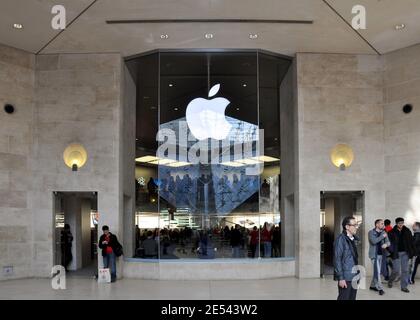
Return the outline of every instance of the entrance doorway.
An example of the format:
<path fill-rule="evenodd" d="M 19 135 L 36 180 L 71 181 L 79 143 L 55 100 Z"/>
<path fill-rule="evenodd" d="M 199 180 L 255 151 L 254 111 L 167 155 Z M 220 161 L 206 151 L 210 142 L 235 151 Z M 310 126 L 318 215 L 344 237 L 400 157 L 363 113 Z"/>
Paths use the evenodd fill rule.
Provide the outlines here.
<path fill-rule="evenodd" d="M 55 242 L 54 251 L 54 264 L 66 267 L 67 271 L 67 276 L 82 277 L 86 277 L 91 278 L 96 276 L 98 267 L 97 258 L 98 221 L 97 198 L 97 192 L 54 192 L 54 232 Z"/>
<path fill-rule="evenodd" d="M 362 222 L 364 214 L 364 191 L 321 191 L 320 199 L 321 201 L 320 210 L 320 231 L 321 253 L 321 277 L 334 274 L 333 259 L 334 241 L 342 231 L 342 227 L 341 224 L 344 217 L 349 216 L 354 216 L 360 227 L 357 232 L 357 237 L 361 240 L 357 244 L 357 248 L 359 256 L 359 263 L 363 264 L 362 246 L 363 240 L 363 226 Z"/>

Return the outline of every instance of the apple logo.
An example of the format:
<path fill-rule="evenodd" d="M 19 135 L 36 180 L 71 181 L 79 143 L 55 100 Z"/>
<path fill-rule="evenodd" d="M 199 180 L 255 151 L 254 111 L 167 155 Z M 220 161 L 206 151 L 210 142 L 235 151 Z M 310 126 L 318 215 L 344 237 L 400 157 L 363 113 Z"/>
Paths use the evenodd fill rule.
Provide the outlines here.
<path fill-rule="evenodd" d="M 209 138 L 220 140 L 225 139 L 231 128 L 231 124 L 226 120 L 225 113 L 225 108 L 229 105 L 230 101 L 224 98 L 220 97 L 212 99 L 196 98 L 189 103 L 186 110 L 186 118 L 188 126 L 196 139 L 201 140 Z M 215 84 L 210 90 L 208 96 L 209 98 L 217 94 L 220 88 L 220 84 Z"/>

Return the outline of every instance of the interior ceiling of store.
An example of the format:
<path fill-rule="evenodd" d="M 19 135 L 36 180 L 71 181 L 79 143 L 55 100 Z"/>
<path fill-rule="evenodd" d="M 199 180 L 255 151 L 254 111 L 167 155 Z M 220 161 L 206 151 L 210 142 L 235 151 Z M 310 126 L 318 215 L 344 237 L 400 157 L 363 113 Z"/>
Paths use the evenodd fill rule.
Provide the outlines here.
<path fill-rule="evenodd" d="M 289 55 L 299 52 L 362 53 L 372 54 L 384 53 L 420 43 L 420 0 L 262 0 L 72 0 L 17 0 L 0 0 L 0 43 L 35 53 L 76 53 L 99 52 L 121 52 L 124 57 L 157 48 L 259 48 Z M 265 19 L 313 21 L 313 23 L 235 23 L 231 24 L 207 22 L 189 23 L 137 23 L 107 24 L 108 20 L 139 20 L 141 19 Z M 51 7 L 58 3 L 66 7 L 68 28 L 61 32 L 51 28 Z M 367 29 L 356 32 L 349 24 L 352 18 L 352 7 L 358 4 L 365 5 L 367 12 Z M 13 28 L 13 23 L 21 23 L 24 27 L 20 30 Z M 403 23 L 407 27 L 396 31 L 395 26 Z M 213 39 L 206 39 L 204 35 L 209 33 L 213 34 Z M 258 34 L 258 38 L 251 40 L 249 34 Z M 161 35 L 168 35 L 168 39 L 161 39 Z"/>

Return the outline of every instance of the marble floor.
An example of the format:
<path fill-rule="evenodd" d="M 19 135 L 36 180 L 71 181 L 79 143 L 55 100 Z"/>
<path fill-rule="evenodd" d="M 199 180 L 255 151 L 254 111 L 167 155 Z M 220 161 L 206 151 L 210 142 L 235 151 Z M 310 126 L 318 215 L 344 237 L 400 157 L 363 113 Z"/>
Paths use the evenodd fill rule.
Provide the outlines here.
<path fill-rule="evenodd" d="M 105 284 L 99 284 L 93 279 L 74 277 L 68 277 L 65 290 L 53 290 L 51 284 L 51 280 L 45 279 L 32 279 L 8 280 L 0 282 L 0 299 L 142 299 L 151 300 L 170 299 L 191 300 L 202 299 L 206 300 L 225 299 L 253 300 L 264 299 L 313 299 L 317 300 L 336 299 L 337 291 L 336 284 L 331 277 L 323 279 L 307 279 L 285 278 L 265 280 L 227 281 L 169 281 L 126 279 L 121 279 L 115 283 Z M 377 293 L 367 289 L 358 291 L 358 300 L 386 299 L 390 300 L 401 299 L 420 299 L 420 283 L 409 286 L 410 293 L 401 292 L 397 284 L 391 289 L 385 288 L 386 295 L 380 297 Z"/>

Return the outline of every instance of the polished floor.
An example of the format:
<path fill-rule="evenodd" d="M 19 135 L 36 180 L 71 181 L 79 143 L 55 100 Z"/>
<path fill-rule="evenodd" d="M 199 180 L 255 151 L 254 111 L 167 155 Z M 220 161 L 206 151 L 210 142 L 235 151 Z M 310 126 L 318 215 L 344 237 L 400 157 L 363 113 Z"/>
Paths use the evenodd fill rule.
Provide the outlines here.
<path fill-rule="evenodd" d="M 250 299 L 309 299 L 321 300 L 336 299 L 337 292 L 336 283 L 329 277 L 325 279 L 307 279 L 301 280 L 294 278 L 287 278 L 264 280 L 226 281 L 168 281 L 121 279 L 115 283 L 105 284 L 99 284 L 93 279 L 74 277 L 68 277 L 65 290 L 53 290 L 51 284 L 51 280 L 43 279 L 33 279 L 11 280 L 0 282 L 0 299 L 143 299 L 154 300 L 169 299 L 194 300 L 198 299 L 213 300 L 237 299 L 241 300 Z M 381 297 L 376 293 L 367 289 L 358 291 L 358 300 L 387 299 L 393 300 L 400 299 L 420 299 L 420 282 L 409 286 L 410 293 L 401 292 L 397 284 L 391 289 L 386 288 L 386 294 Z"/>

